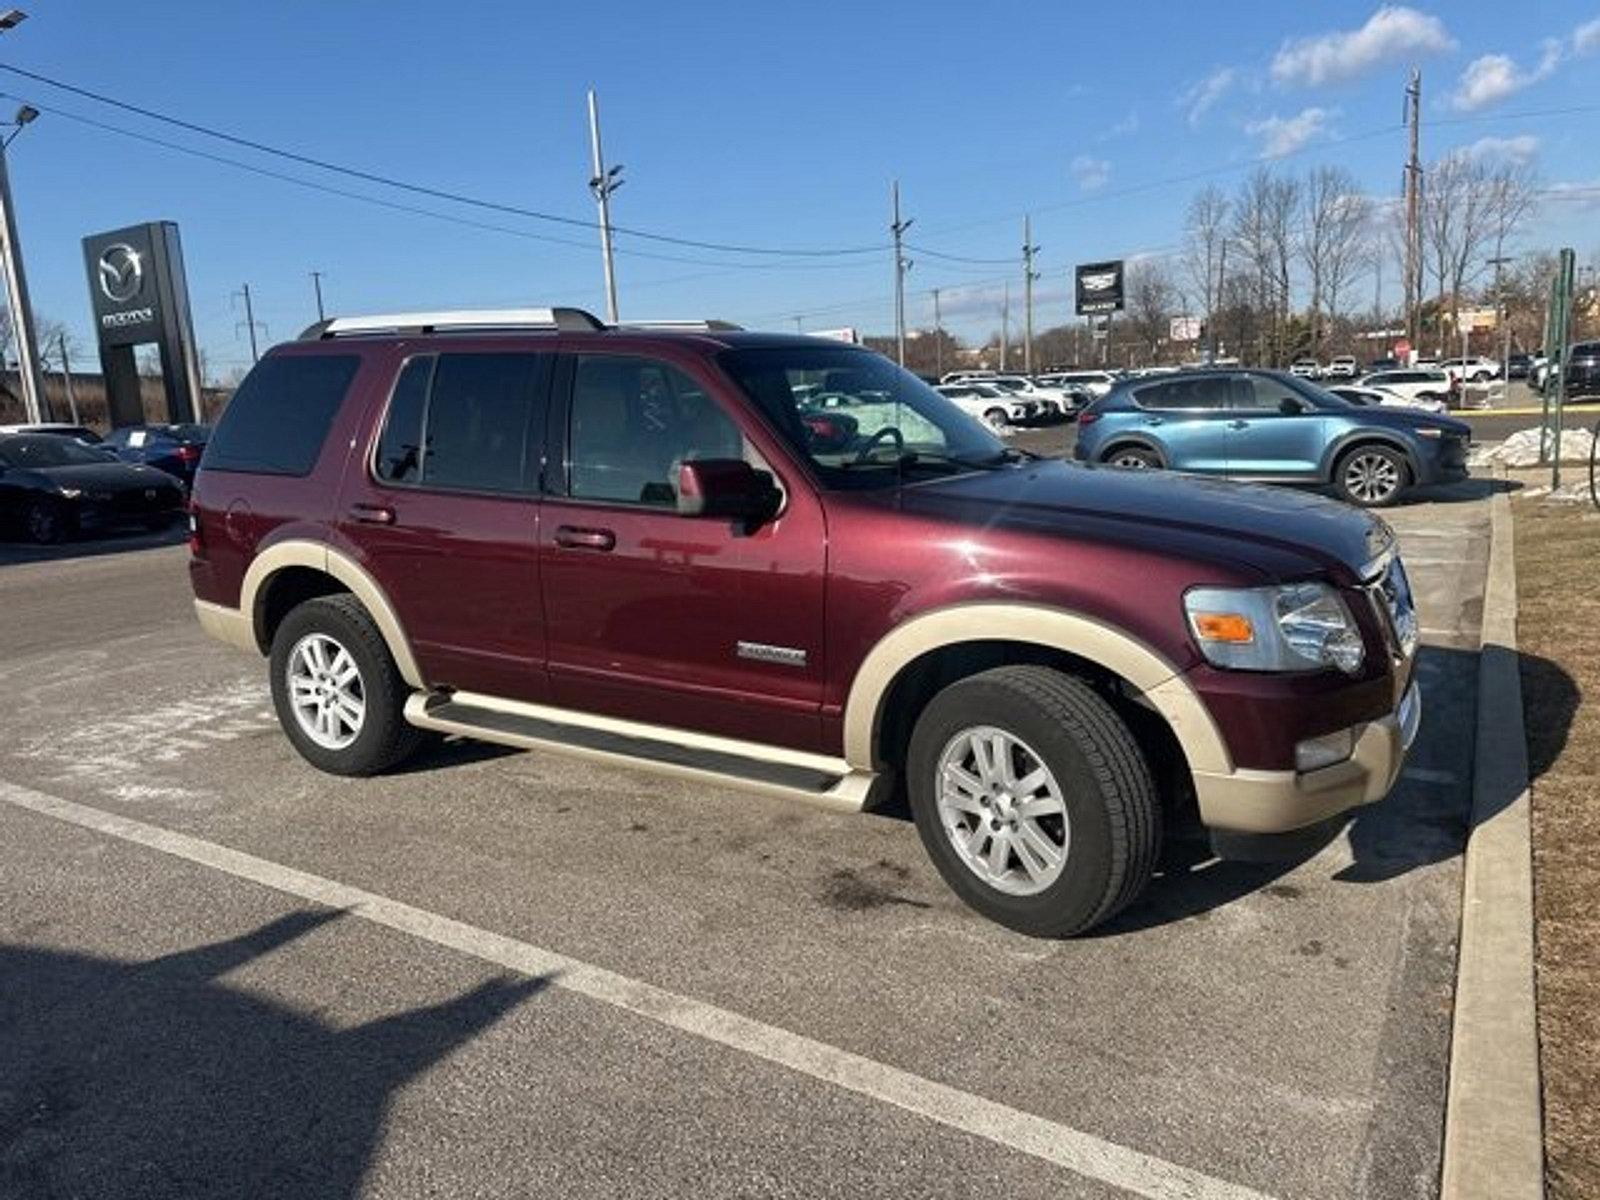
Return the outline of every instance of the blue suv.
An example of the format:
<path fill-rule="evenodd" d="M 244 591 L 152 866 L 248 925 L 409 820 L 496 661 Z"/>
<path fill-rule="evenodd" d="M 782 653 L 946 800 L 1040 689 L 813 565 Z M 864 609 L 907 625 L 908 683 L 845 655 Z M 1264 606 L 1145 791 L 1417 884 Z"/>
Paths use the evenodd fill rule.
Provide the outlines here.
<path fill-rule="evenodd" d="M 1352 404 L 1303 379 L 1276 371 L 1207 369 L 1125 380 L 1079 415 L 1075 459 L 1139 469 L 1164 468 L 1245 480 L 1331 486 L 1347 501 L 1367 508 L 1389 505 L 1410 487 L 1464 479 L 1471 428 L 1459 420 L 1401 407 L 1365 407 Z"/>

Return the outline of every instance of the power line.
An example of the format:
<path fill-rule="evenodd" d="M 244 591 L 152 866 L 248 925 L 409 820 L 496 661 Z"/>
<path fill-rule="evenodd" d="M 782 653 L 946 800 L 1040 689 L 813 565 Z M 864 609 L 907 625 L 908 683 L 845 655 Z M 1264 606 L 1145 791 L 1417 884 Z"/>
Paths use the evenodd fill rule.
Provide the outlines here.
<path fill-rule="evenodd" d="M 386 176 L 273 145 L 183 119 L 8 64 L 0 63 L 0 69 L 57 89 L 159 122 L 265 154 L 371 183 L 468 206 L 531 219 L 592 230 L 601 228 L 597 222 L 526 208 Z M 824 248 L 767 247 L 715 242 L 663 234 L 629 227 L 613 226 L 614 232 L 650 241 L 726 253 L 784 257 L 837 257 L 878 253 L 888 248 L 884 245 Z"/>

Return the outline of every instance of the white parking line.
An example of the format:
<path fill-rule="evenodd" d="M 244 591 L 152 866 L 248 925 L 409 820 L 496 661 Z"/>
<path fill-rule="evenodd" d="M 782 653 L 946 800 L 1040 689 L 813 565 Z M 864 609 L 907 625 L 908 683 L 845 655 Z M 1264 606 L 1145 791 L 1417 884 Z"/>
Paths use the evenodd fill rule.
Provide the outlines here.
<path fill-rule="evenodd" d="M 547 976 L 553 985 L 883 1103 L 1152 1200 L 1270 1200 L 1264 1194 L 804 1036 L 617 973 L 376 894 L 187 835 L 0 780 L 0 801 L 114 838 L 152 849 L 401 931 L 412 936 L 530 976 Z"/>

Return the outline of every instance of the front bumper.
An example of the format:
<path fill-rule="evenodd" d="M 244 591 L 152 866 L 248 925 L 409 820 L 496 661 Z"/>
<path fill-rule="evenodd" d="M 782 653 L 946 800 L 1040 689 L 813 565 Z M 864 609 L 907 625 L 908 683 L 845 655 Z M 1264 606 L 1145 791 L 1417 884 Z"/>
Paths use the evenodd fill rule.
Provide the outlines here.
<path fill-rule="evenodd" d="M 1350 759 L 1309 772 L 1238 769 L 1228 772 L 1193 772 L 1202 823 L 1215 830 L 1245 833 L 1280 833 L 1309 826 L 1359 806 L 1382 799 L 1395 784 L 1420 725 L 1422 704 L 1418 684 L 1413 680 L 1394 712 L 1361 727 Z"/>

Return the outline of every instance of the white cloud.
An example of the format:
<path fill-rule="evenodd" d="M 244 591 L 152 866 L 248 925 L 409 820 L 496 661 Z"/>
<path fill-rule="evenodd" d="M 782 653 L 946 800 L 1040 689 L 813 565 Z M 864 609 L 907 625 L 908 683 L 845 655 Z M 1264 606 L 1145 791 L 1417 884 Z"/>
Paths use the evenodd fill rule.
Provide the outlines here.
<path fill-rule="evenodd" d="M 1456 44 L 1440 19 L 1405 6 L 1379 7 L 1360 29 L 1334 32 L 1286 41 L 1272 60 L 1271 74 L 1278 83 L 1318 85 L 1355 78 L 1384 63 L 1408 60 L 1424 54 L 1453 50 Z"/>
<path fill-rule="evenodd" d="M 1518 165 L 1527 163 L 1536 157 L 1540 146 L 1540 138 L 1530 133 L 1508 137 L 1486 136 L 1458 151 L 1467 157 L 1498 164 L 1503 163 Z"/>
<path fill-rule="evenodd" d="M 1600 51 L 1600 17 L 1577 27 L 1573 32 L 1572 41 L 1574 52 L 1580 55 L 1584 55 Z"/>
<path fill-rule="evenodd" d="M 1460 111 L 1475 111 L 1500 102 L 1551 75 L 1564 58 L 1562 44 L 1554 39 L 1546 39 L 1539 65 L 1525 72 L 1509 56 L 1501 54 L 1483 55 L 1469 63 L 1462 73 L 1456 90 L 1450 98 L 1451 106 Z"/>
<path fill-rule="evenodd" d="M 1177 105 L 1186 111 L 1186 120 L 1191 127 L 1198 125 L 1205 115 L 1236 82 L 1236 73 L 1232 67 L 1221 67 L 1181 92 L 1177 98 Z"/>
<path fill-rule="evenodd" d="M 1135 108 L 1129 111 L 1124 117 L 1107 127 L 1097 138 L 1097 142 L 1105 142 L 1132 135 L 1140 129 L 1140 116 Z"/>
<path fill-rule="evenodd" d="M 1276 158 L 1298 151 L 1326 130 L 1327 122 L 1337 114 L 1337 110 L 1329 110 L 1319 107 L 1309 107 L 1292 117 L 1285 118 L 1275 115 L 1246 125 L 1246 133 L 1262 139 L 1261 157 Z"/>
<path fill-rule="evenodd" d="M 1082 192 L 1092 192 L 1104 186 L 1109 180 L 1111 173 L 1111 163 L 1104 159 L 1098 159 L 1088 155 L 1077 155 L 1069 165 L 1069 170 Z"/>

